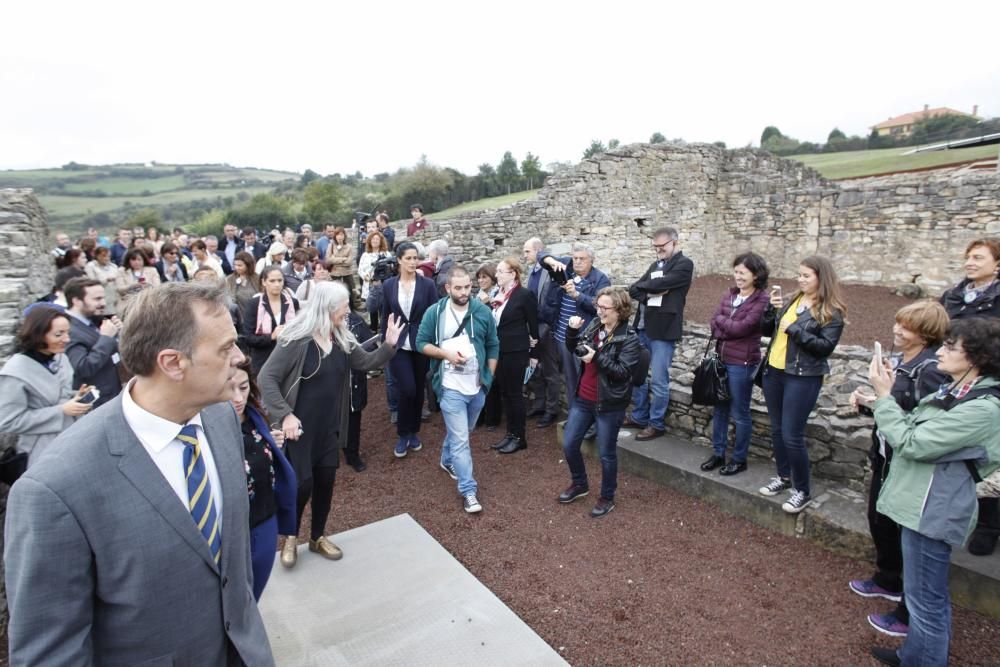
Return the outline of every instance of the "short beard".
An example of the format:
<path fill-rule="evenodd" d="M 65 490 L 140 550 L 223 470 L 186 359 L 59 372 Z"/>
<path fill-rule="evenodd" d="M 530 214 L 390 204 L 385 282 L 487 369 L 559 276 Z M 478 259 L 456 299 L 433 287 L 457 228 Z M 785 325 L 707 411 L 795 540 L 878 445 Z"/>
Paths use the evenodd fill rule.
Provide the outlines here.
<path fill-rule="evenodd" d="M 450 297 L 453 304 L 460 306 L 463 306 L 469 303 L 470 297 L 469 295 L 460 296 L 456 297 L 453 293 Z"/>

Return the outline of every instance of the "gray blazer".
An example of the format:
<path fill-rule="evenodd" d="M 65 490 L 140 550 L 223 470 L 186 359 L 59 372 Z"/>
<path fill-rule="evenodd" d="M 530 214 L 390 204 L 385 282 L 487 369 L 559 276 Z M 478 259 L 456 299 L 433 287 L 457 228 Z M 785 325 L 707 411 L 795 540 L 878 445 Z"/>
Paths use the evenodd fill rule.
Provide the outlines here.
<path fill-rule="evenodd" d="M 212 405 L 200 414 L 221 481 L 223 504 L 221 564 L 216 567 L 205 541 L 191 517 L 125 421 L 120 396 L 76 422 L 51 444 L 48 452 L 13 485 L 8 500 L 5 547 L 6 583 L 10 612 L 9 641 L 11 665 L 225 665 L 229 664 L 274 665 L 268 639 L 252 593 L 249 535 L 249 510 L 240 426 L 230 403 Z"/>
<path fill-rule="evenodd" d="M 292 341 L 286 346 L 279 342 L 258 375 L 263 404 L 272 424 L 280 425 L 285 416 L 294 412 L 308 346 L 314 344 L 312 337 Z M 349 365 L 352 370 L 366 371 L 383 367 L 394 355 L 397 348 L 384 342 L 376 350 L 369 352 L 358 346 L 354 347 L 349 356 Z M 340 387 L 330 387 L 331 391 L 340 391 L 342 397 L 339 424 L 348 424 L 350 407 L 350 372 L 343 375 Z M 342 448 L 346 445 L 347 428 L 341 428 L 338 446 Z M 334 354 L 340 350 L 334 345 Z"/>
<path fill-rule="evenodd" d="M 73 423 L 73 418 L 63 413 L 61 406 L 77 393 L 72 389 L 73 369 L 65 355 L 58 355 L 54 358 L 59 365 L 57 372 L 53 374 L 37 361 L 24 354 L 15 354 L 0 370 L 0 432 L 18 434 L 17 450 L 29 453 L 29 464 L 34 464 L 38 457 L 59 434 Z"/>
<path fill-rule="evenodd" d="M 97 387 L 101 394 L 94 407 L 102 405 L 118 395 L 122 389 L 117 367 L 112 356 L 118 352 L 118 342 L 115 338 L 100 335 L 99 330 L 88 326 L 75 317 L 69 314 L 70 326 L 70 341 L 65 352 L 75 371 L 73 387 L 78 388 L 83 384 L 89 384 Z"/>

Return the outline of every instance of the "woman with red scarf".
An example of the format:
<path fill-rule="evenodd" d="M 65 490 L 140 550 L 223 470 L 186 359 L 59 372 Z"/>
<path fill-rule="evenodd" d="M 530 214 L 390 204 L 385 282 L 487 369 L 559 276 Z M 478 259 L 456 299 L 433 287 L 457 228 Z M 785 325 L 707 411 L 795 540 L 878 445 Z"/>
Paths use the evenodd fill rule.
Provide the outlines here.
<path fill-rule="evenodd" d="M 526 419 L 523 392 L 526 369 L 537 364 L 536 344 L 539 338 L 537 313 L 538 307 L 536 298 L 532 291 L 520 285 L 524 269 L 515 257 L 508 257 L 497 264 L 496 275 L 498 290 L 490 302 L 497 328 L 500 345 L 500 355 L 495 376 L 498 384 L 507 418 L 507 433 L 504 439 L 492 446 L 502 454 L 510 454 L 526 448 L 525 423 Z"/>

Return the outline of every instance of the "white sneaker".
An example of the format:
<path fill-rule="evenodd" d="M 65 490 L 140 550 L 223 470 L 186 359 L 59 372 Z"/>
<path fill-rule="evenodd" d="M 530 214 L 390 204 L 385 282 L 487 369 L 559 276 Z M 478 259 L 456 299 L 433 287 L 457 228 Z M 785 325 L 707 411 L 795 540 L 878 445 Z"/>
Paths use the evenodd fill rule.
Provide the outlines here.
<path fill-rule="evenodd" d="M 479 513 L 483 509 L 477 498 L 475 493 L 465 494 L 463 502 L 464 510 L 468 513 Z"/>
<path fill-rule="evenodd" d="M 793 514 L 801 512 L 804 508 L 810 504 L 812 500 L 811 497 L 800 491 L 794 490 L 786 502 L 782 506 L 783 511 Z"/>
<path fill-rule="evenodd" d="M 773 477 L 767 485 L 759 488 L 759 493 L 766 496 L 774 496 L 779 494 L 786 490 L 791 488 L 791 484 L 790 480 L 786 480 L 779 477 Z"/>

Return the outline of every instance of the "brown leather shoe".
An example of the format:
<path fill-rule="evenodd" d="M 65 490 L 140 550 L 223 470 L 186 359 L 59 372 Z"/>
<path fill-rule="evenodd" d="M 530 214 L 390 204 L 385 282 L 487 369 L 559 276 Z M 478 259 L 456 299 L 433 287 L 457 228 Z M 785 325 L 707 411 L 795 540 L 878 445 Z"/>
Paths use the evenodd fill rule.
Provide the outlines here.
<path fill-rule="evenodd" d="M 286 536 L 280 552 L 280 560 L 282 565 L 286 568 L 291 568 L 296 564 L 297 558 L 297 540 L 296 536 Z"/>
<path fill-rule="evenodd" d="M 323 536 L 316 540 L 310 540 L 308 549 L 312 552 L 317 553 L 330 560 L 340 560 L 343 556 L 342 550 Z"/>
<path fill-rule="evenodd" d="M 648 441 L 659 437 L 663 435 L 664 431 L 659 430 L 649 426 L 647 426 L 633 437 L 637 441 Z"/>

